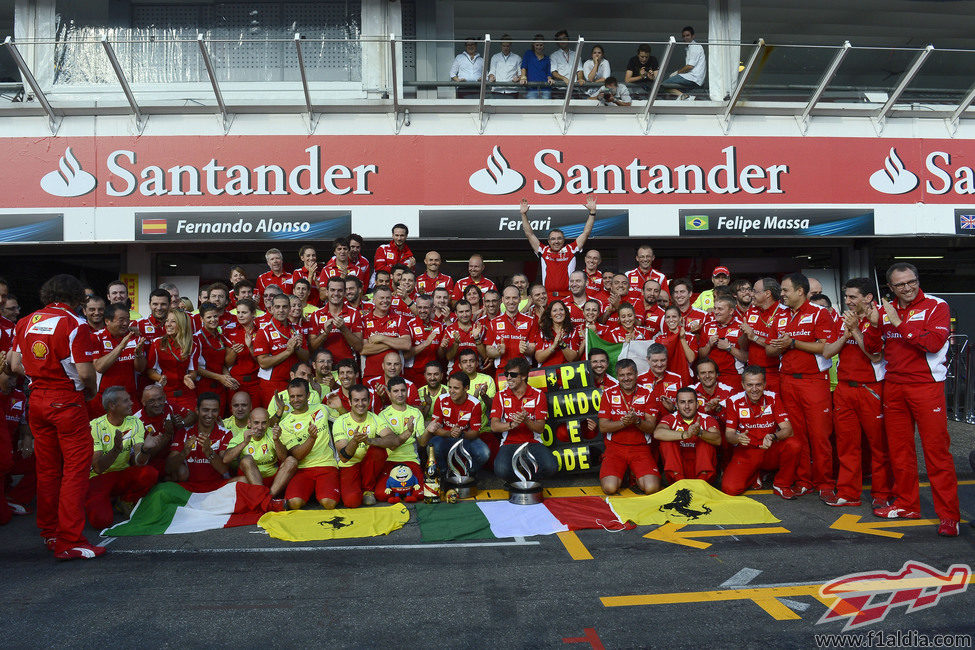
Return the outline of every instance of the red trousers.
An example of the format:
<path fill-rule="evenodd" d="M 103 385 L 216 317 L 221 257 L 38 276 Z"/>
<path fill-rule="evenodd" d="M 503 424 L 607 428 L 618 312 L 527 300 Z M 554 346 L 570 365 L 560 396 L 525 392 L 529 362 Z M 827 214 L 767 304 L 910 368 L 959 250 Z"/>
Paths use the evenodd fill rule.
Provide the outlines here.
<path fill-rule="evenodd" d="M 766 451 L 760 448 L 740 446 L 736 447 L 732 459 L 723 475 L 721 489 L 728 495 L 740 495 L 753 484 L 758 472 L 777 470 L 772 484 L 779 487 L 791 487 L 795 481 L 797 464 L 799 461 L 802 443 L 793 436 L 774 443 Z"/>
<path fill-rule="evenodd" d="M 833 395 L 833 407 L 834 425 L 838 462 L 836 481 L 836 492 L 839 497 L 849 500 L 858 500 L 862 491 L 863 464 L 862 459 L 862 444 L 864 439 L 869 443 L 872 490 L 871 494 L 874 499 L 886 500 L 890 496 L 892 476 L 887 448 L 887 440 L 884 435 L 881 399 L 883 385 L 880 381 L 851 387 L 849 382 L 839 381 Z"/>
<path fill-rule="evenodd" d="M 960 515 L 955 468 L 950 449 L 950 440 L 947 428 L 946 405 L 943 383 L 898 384 L 885 382 L 883 400 L 884 421 L 893 473 L 893 494 L 899 507 L 920 513 L 919 486 L 914 430 L 916 424 L 921 441 L 936 514 L 941 519 L 960 521 Z"/>
<path fill-rule="evenodd" d="M 800 456 L 796 473 L 796 486 L 831 492 L 834 488 L 832 460 L 833 456 L 831 440 L 833 426 L 832 415 L 832 400 L 828 379 L 820 377 L 805 377 L 797 378 L 792 375 L 783 373 L 780 377 L 781 396 L 796 438 L 800 443 Z"/>
<path fill-rule="evenodd" d="M 418 464 L 413 462 L 401 461 L 397 462 L 393 461 L 388 461 L 383 464 L 382 469 L 373 489 L 376 497 L 378 501 L 383 502 L 387 501 L 390 495 L 385 493 L 387 481 L 393 468 L 399 465 L 403 465 L 410 468 L 422 489 L 424 480 L 424 476 L 423 472 Z"/>
<path fill-rule="evenodd" d="M 780 376 L 778 370 L 773 368 L 766 368 L 766 390 L 776 393 L 781 399 L 781 393 Z"/>
<path fill-rule="evenodd" d="M 27 507 L 36 495 L 36 482 L 35 459 L 33 455 L 25 457 L 19 452 L 13 452 L 13 465 L 9 473 L 11 475 L 21 475 L 22 477 L 18 483 L 9 488 L 6 492 L 6 500 Z"/>
<path fill-rule="evenodd" d="M 37 523 L 43 538 L 56 538 L 54 553 L 88 542 L 83 534 L 85 522 L 85 505 L 93 452 L 90 428 L 85 401 L 80 393 L 72 391 L 40 390 L 31 391 L 29 399 L 29 425 L 34 438 L 37 479 Z"/>
<path fill-rule="evenodd" d="M 360 463 L 360 484 L 363 492 L 374 491 L 379 477 L 383 472 L 388 454 L 387 449 L 374 446 L 369 446 L 366 454 Z"/>
<path fill-rule="evenodd" d="M 89 524 L 99 530 L 110 527 L 114 520 L 114 516 L 111 499 L 118 496 L 122 501 L 134 502 L 143 497 L 158 481 L 158 471 L 150 466 L 131 466 L 119 471 L 105 472 L 90 479 L 85 508 Z"/>
<path fill-rule="evenodd" d="M 702 441 L 696 441 L 694 446 L 683 447 L 679 441 L 659 441 L 659 449 L 663 460 L 664 472 L 667 479 L 671 483 L 684 479 L 701 479 L 710 482 L 716 474 L 717 452 L 717 447 Z"/>

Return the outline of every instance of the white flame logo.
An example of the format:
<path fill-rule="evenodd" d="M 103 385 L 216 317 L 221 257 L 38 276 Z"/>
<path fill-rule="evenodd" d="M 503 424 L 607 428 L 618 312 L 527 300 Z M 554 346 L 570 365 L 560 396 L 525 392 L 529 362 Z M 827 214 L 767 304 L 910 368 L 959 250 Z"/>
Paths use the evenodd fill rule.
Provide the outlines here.
<path fill-rule="evenodd" d="M 888 194 L 903 194 L 914 190 L 919 184 L 918 176 L 907 170 L 898 155 L 895 148 L 891 148 L 889 153 L 884 162 L 884 168 L 875 172 L 870 176 L 869 183 L 875 190 Z"/>
<path fill-rule="evenodd" d="M 58 164 L 59 169 L 48 173 L 40 181 L 41 188 L 49 194 L 60 197 L 74 197 L 81 196 L 90 192 L 97 186 L 97 180 L 93 175 L 83 170 L 79 162 L 73 153 L 71 147 L 67 147 Z"/>
<path fill-rule="evenodd" d="M 495 146 L 487 160 L 485 169 L 481 169 L 473 173 L 469 178 L 469 183 L 473 189 L 485 194 L 494 195 L 502 195 L 516 192 L 524 186 L 525 180 L 524 176 L 511 168 L 508 162 L 501 153 L 498 146 Z"/>

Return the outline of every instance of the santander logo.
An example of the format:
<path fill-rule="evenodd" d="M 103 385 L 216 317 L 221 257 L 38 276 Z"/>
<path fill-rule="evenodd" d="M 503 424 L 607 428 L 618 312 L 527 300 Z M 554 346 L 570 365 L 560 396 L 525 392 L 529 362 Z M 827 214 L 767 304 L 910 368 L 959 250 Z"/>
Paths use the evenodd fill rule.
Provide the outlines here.
<path fill-rule="evenodd" d="M 869 184 L 877 191 L 887 194 L 904 194 L 913 190 L 919 185 L 919 177 L 906 169 L 895 148 L 892 147 L 884 162 L 884 168 L 873 173 L 869 179 Z"/>
<path fill-rule="evenodd" d="M 503 195 L 515 192 L 522 188 L 525 183 L 525 177 L 520 173 L 512 169 L 506 159 L 501 153 L 499 147 L 495 146 L 492 151 L 491 155 L 487 158 L 486 167 L 475 172 L 469 177 L 469 183 L 472 188 L 484 194 L 495 195 Z"/>
<path fill-rule="evenodd" d="M 40 184 L 41 188 L 49 194 L 60 197 L 77 197 L 88 193 L 95 189 L 97 182 L 95 176 L 83 170 L 79 162 L 73 153 L 71 147 L 67 147 L 58 164 L 59 169 L 51 172 L 42 177 Z"/>

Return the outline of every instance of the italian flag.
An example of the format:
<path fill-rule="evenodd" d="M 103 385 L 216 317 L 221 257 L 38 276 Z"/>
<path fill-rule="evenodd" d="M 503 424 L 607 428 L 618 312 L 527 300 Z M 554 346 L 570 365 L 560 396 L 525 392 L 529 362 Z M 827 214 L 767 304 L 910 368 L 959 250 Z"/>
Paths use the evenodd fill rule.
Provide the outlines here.
<path fill-rule="evenodd" d="M 504 501 L 464 501 L 454 504 L 416 504 L 416 514 L 420 525 L 421 537 L 423 542 L 437 542 L 453 540 L 482 539 L 545 535 L 580 529 L 602 529 L 615 531 L 633 528 L 633 524 L 621 521 L 602 497 L 553 497 L 533 505 L 517 505 Z"/>
<path fill-rule="evenodd" d="M 266 511 L 270 496 L 267 488 L 238 482 L 225 485 L 214 491 L 203 493 L 192 493 L 178 484 L 168 482 L 157 485 L 137 504 L 128 521 L 122 522 L 102 531 L 103 536 L 131 536 L 188 533 L 245 525 L 254 525 Z"/>

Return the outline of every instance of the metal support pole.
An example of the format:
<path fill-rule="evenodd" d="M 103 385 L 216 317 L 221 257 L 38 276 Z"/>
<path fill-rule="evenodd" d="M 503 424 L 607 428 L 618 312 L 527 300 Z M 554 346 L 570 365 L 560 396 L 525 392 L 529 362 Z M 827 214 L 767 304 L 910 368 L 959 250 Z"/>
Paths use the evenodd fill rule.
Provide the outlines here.
<path fill-rule="evenodd" d="M 975 99 L 975 85 L 973 85 L 957 108 L 947 120 L 949 135 L 953 137 L 957 129 L 961 117 Z"/>
<path fill-rule="evenodd" d="M 214 66 L 202 34 L 199 34 L 197 40 L 201 53 L 216 99 L 221 114 L 225 134 L 229 132 L 230 124 L 232 120 L 228 114 L 227 108 L 215 74 Z"/>
<path fill-rule="evenodd" d="M 46 113 L 49 119 L 49 125 L 52 135 L 56 134 L 63 120 L 63 114 L 51 105 L 42 89 L 26 63 L 11 37 L 7 36 L 5 40 L 4 44 L 14 60 L 19 70 L 26 80 L 32 91 Z"/>
<path fill-rule="evenodd" d="M 301 37 L 299 33 L 294 34 L 294 40 L 300 75 L 303 91 L 307 115 L 307 119 L 309 134 L 313 134 L 319 120 L 320 116 L 315 114 L 312 107 L 306 69 L 304 64 L 303 55 L 301 44 Z"/>
<path fill-rule="evenodd" d="M 567 131 L 568 124 L 567 119 L 568 110 L 577 74 L 578 64 L 582 45 L 584 41 L 584 37 L 578 36 L 577 45 L 574 53 L 569 80 L 567 84 L 566 93 L 563 104 L 561 115 L 561 123 L 563 136 Z"/>
<path fill-rule="evenodd" d="M 478 133 L 483 134 L 486 123 L 484 108 L 485 104 L 486 84 L 486 80 L 488 73 L 488 67 L 491 39 L 490 34 L 485 34 L 484 39 L 484 43 L 482 71 L 477 118 L 478 122 Z"/>
<path fill-rule="evenodd" d="M 644 127 L 644 134 L 648 133 L 651 121 L 650 116 L 651 107 L 654 103 L 657 96 L 664 77 L 664 72 L 667 68 L 676 42 L 675 38 L 671 36 L 666 47 L 663 55 L 659 63 L 658 72 L 651 88 L 643 115 Z"/>
<path fill-rule="evenodd" d="M 396 47 L 395 34 L 391 33 L 389 36 L 391 72 L 393 108 L 394 112 L 395 133 L 398 135 L 403 125 L 409 126 L 409 112 L 407 109 L 401 117 L 398 94 L 398 71 L 395 47 Z"/>
<path fill-rule="evenodd" d="M 908 70 L 904 74 L 890 95 L 887 101 L 874 117 L 874 123 L 878 136 L 882 132 L 887 118 L 894 105 L 920 70 L 926 60 L 934 49 L 934 46 L 929 44 L 922 50 L 918 54 Z"/>
<path fill-rule="evenodd" d="M 129 84 L 115 53 L 114 49 L 108 40 L 106 35 L 101 36 L 101 42 L 113 69 L 133 112 L 136 127 L 140 135 L 143 131 L 146 123 L 146 118 L 142 113 L 138 103 Z"/>
<path fill-rule="evenodd" d="M 966 369 L 966 393 L 965 403 L 967 414 L 965 421 L 969 424 L 975 425 L 975 371 L 972 370 L 975 368 L 975 346 L 967 344 Z M 971 341 L 966 342 L 971 344 Z"/>
<path fill-rule="evenodd" d="M 748 79 L 760 54 L 764 51 L 765 45 L 764 39 L 760 38 L 757 43 L 735 88 L 726 106 L 723 114 L 719 119 L 721 123 L 725 134 L 727 135 L 730 125 L 730 118 L 734 108 L 739 100 Z"/>
<path fill-rule="evenodd" d="M 820 99 L 835 76 L 839 68 L 852 46 L 849 41 L 845 41 L 841 49 L 837 52 L 803 111 L 801 115 L 797 118 L 801 132 L 804 136 L 808 128 L 808 123 L 811 112 Z"/>

